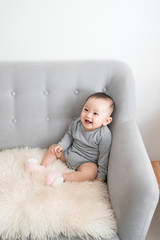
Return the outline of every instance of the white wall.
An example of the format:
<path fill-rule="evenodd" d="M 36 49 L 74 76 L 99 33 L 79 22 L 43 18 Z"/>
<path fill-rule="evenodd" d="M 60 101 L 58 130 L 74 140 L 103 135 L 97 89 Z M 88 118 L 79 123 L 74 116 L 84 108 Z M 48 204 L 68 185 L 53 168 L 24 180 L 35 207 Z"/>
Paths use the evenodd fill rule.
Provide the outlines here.
<path fill-rule="evenodd" d="M 125 61 L 130 65 L 134 74 L 136 82 L 137 114 L 137 121 L 149 155 L 152 160 L 160 160 L 160 61 L 160 0 L 59 0 L 0 0 L 0 61 L 51 60 L 91 59 L 113 59 Z"/>

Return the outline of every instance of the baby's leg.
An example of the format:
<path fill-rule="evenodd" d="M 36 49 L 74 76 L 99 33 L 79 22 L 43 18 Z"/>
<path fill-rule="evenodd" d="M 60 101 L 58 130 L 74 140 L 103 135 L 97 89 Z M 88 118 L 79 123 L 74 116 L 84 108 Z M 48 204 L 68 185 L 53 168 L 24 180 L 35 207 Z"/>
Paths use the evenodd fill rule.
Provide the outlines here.
<path fill-rule="evenodd" d="M 59 158 L 61 158 L 62 154 L 63 153 L 55 153 L 55 152 L 54 150 L 57 145 L 58 144 L 54 144 L 52 145 L 51 145 L 45 154 L 42 160 L 41 165 L 45 167 L 46 167 L 51 164 Z"/>
<path fill-rule="evenodd" d="M 88 181 L 86 180 L 91 181 L 95 180 L 96 176 L 97 178 L 98 169 L 96 164 L 91 162 L 89 163 L 85 163 L 78 167 L 77 171 L 69 173 L 63 173 L 62 176 L 64 179 L 64 181 L 75 181 L 79 182 Z"/>

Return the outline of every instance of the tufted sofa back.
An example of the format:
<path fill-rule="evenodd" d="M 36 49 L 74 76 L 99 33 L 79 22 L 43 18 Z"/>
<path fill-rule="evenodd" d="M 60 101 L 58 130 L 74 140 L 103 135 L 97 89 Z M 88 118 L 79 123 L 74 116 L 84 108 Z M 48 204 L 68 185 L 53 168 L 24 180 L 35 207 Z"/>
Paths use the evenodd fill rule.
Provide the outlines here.
<path fill-rule="evenodd" d="M 130 119 L 135 119 L 134 84 L 130 70 L 127 65 L 121 62 L 111 61 L 82 61 L 72 62 L 36 62 L 14 63 L 0 63 L 0 149 L 26 146 L 33 147 L 48 147 L 50 144 L 58 142 L 65 132 L 70 122 L 79 115 L 86 98 L 92 93 L 102 91 L 107 93 L 113 97 L 116 105 L 113 122 L 111 126 L 114 131 L 114 126 L 122 121 L 126 121 Z"/>

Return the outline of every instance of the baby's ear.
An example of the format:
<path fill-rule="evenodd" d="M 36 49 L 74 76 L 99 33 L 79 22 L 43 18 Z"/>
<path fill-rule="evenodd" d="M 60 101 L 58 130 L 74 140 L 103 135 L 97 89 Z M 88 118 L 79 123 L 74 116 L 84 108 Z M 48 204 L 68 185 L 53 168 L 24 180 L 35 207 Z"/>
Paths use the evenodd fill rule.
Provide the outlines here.
<path fill-rule="evenodd" d="M 108 117 L 104 123 L 103 122 L 103 126 L 106 126 L 112 122 L 112 117 Z"/>

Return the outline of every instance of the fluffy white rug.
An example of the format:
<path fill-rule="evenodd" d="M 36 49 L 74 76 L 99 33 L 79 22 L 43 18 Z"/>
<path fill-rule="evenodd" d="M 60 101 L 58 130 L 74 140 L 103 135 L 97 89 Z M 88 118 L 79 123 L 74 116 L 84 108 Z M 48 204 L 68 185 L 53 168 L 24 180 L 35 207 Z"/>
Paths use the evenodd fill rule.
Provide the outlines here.
<path fill-rule="evenodd" d="M 74 183 L 68 182 L 56 187 L 45 186 L 45 175 L 54 170 L 61 172 L 67 172 L 72 171 L 67 168 L 65 164 L 58 160 L 51 166 L 47 168 L 45 174 L 37 174 L 30 176 L 25 170 L 25 160 L 28 158 L 36 158 L 41 160 L 46 150 L 37 148 L 32 149 L 24 148 L 20 149 L 5 150 L 0 153 L 0 236 L 4 239 L 8 239 L 9 240 L 19 238 L 23 240 L 30 236 L 31 239 L 42 240 L 48 239 L 50 237 L 56 237 L 61 234 L 70 237 L 88 238 L 93 237 L 94 239 L 109 238 L 116 234 L 116 223 L 109 199 L 106 184 L 96 181 L 92 182 Z"/>

